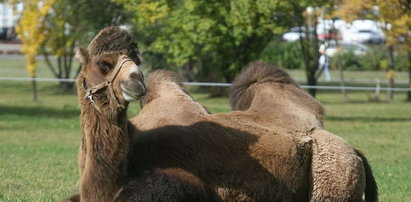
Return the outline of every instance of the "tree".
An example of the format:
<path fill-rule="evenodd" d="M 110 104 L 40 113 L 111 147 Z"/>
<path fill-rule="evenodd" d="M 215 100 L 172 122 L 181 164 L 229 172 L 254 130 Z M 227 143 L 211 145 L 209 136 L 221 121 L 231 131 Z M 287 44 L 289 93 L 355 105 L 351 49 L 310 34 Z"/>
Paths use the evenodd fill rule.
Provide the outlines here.
<path fill-rule="evenodd" d="M 46 39 L 45 20 L 44 20 L 49 10 L 56 0 L 28 0 L 23 2 L 25 7 L 20 20 L 16 26 L 16 31 L 19 37 L 22 42 L 22 51 L 25 55 L 26 60 L 27 64 L 27 69 L 32 80 L 32 100 L 37 102 L 37 92 L 35 79 L 36 75 L 37 62 L 36 58 L 39 52 L 39 48 L 41 44 Z"/>
<path fill-rule="evenodd" d="M 80 67 L 79 66 L 75 74 L 72 73 L 73 60 L 76 48 L 79 46 L 87 44 L 95 34 L 103 28 L 110 25 L 120 25 L 124 20 L 124 15 L 121 7 L 109 0 L 91 0 L 60 0 L 54 4 L 50 13 L 46 18 L 46 25 L 47 38 L 41 46 L 42 53 L 49 68 L 55 77 L 61 79 L 68 79 L 72 77 L 76 77 Z M 65 81 L 60 82 L 60 87 L 67 90 L 72 88 L 73 83 Z M 56 62 L 53 63 L 49 57 L 50 55 L 55 56 Z"/>
<path fill-rule="evenodd" d="M 389 87 L 394 88 L 394 72 L 395 68 L 394 53 L 394 49 L 403 46 L 409 47 L 405 50 L 411 50 L 409 49 L 411 42 L 410 38 L 411 28 L 411 2 L 408 0 L 367 0 L 363 1 L 349 0 L 341 0 L 339 3 L 339 7 L 337 13 L 344 19 L 349 21 L 356 18 L 361 18 L 376 19 L 383 25 L 382 28 L 386 37 L 386 41 L 385 45 L 387 49 L 388 63 L 388 71 L 387 75 L 389 82 Z M 388 93 L 388 100 L 393 100 L 393 93 L 391 89 Z M 411 93 L 409 93 L 410 101 L 411 99 Z M 411 76 L 411 69 L 410 74 Z"/>
<path fill-rule="evenodd" d="M 319 43 L 316 30 L 318 22 L 317 20 L 321 12 L 321 7 L 332 7 L 329 5 L 333 2 L 330 0 L 301 0 L 297 1 L 289 1 L 290 5 L 290 12 L 286 14 L 292 16 L 292 20 L 287 22 L 294 26 L 304 27 L 304 29 L 300 29 L 302 34 L 304 31 L 304 37 L 300 37 L 300 41 L 301 51 L 303 56 L 305 68 L 307 83 L 310 86 L 316 86 L 319 77 L 321 76 L 322 70 L 318 69 L 318 61 L 320 56 L 319 51 Z M 311 95 L 315 97 L 317 91 L 314 87 L 307 90 Z"/>
<path fill-rule="evenodd" d="M 172 1 L 162 0 L 113 0 L 122 4 L 133 16 L 133 23 L 138 32 L 139 40 L 143 42 L 146 57 L 155 56 L 163 59 L 169 66 L 178 67 L 183 67 L 187 70 L 192 70 L 196 67 L 200 67 L 201 79 L 230 82 L 243 66 L 256 59 L 260 53 L 276 33 L 283 31 L 286 24 L 283 17 L 289 3 L 266 0 L 251 1 L 247 0 L 229 0 L 225 1 L 215 0 L 206 1 L 198 0 L 176 0 Z"/>

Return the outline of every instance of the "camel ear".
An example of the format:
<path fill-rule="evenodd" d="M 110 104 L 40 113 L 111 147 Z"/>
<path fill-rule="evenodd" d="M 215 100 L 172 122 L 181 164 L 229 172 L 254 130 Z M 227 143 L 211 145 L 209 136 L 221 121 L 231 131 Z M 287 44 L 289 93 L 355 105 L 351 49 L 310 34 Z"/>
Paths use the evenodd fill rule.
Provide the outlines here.
<path fill-rule="evenodd" d="M 82 65 L 84 65 L 88 63 L 89 59 L 89 54 L 87 49 L 80 47 L 80 48 L 76 54 L 76 56 L 75 56 L 79 61 Z"/>

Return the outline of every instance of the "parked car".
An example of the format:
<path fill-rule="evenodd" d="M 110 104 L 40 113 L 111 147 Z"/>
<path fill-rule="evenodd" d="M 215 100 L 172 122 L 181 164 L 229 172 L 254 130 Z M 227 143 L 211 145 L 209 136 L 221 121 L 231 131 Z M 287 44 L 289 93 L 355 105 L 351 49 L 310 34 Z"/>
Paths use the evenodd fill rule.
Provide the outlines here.
<path fill-rule="evenodd" d="M 359 56 L 367 54 L 366 53 L 369 49 L 368 47 L 360 43 L 354 42 L 340 42 L 339 44 L 343 52 L 345 52 L 352 51 L 355 55 Z M 336 44 L 334 42 L 330 42 L 332 43 L 329 43 L 327 47 L 326 46 L 325 54 L 330 57 L 334 56 L 337 52 Z"/>
<path fill-rule="evenodd" d="M 384 36 L 382 33 L 369 29 L 360 29 L 351 33 L 350 34 L 349 38 L 353 41 L 361 43 L 376 44 L 380 44 L 385 42 Z"/>
<path fill-rule="evenodd" d="M 283 40 L 288 41 L 290 42 L 299 40 L 301 36 L 302 37 L 305 37 L 305 27 L 292 27 L 289 32 L 283 34 L 282 36 Z M 314 31 L 314 29 L 313 28 L 309 28 L 310 33 L 313 33 Z"/>

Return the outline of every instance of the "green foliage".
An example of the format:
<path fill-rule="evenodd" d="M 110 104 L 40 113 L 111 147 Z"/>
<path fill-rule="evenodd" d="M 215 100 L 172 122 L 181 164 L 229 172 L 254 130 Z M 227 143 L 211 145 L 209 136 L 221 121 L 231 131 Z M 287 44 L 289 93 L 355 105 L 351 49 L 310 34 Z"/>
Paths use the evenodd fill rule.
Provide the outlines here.
<path fill-rule="evenodd" d="M 368 50 L 365 55 L 357 58 L 362 70 L 384 70 L 383 64 L 384 62 L 386 63 L 385 68 L 386 69 L 388 65 L 387 63 L 386 54 L 387 51 L 379 46 L 375 46 L 377 47 L 373 47 Z"/>
<path fill-rule="evenodd" d="M 269 0 L 259 0 L 255 1 L 243 0 L 229 0 L 225 1 L 213 0 L 209 1 L 197 0 L 176 0 L 172 1 L 160 0 L 113 0 L 122 4 L 133 16 L 133 22 L 138 33 L 139 39 L 144 45 L 145 55 L 162 55 L 169 67 L 180 67 L 190 63 L 198 64 L 201 68 L 204 78 L 216 73 L 224 77 L 226 81 L 230 81 L 233 77 L 243 66 L 256 58 L 275 33 L 283 31 L 283 19 L 275 18 L 276 13 L 284 12 L 286 2 L 273 2 Z"/>
<path fill-rule="evenodd" d="M 45 41 L 42 45 L 42 53 L 45 57 L 50 69 L 56 78 L 62 78 L 69 79 L 72 75 L 72 66 L 76 48 L 87 45 L 95 34 L 103 28 L 110 25 L 118 25 L 125 20 L 121 7 L 109 0 L 101 0 L 97 3 L 93 1 L 85 0 L 58 0 L 52 7 L 52 12 L 50 12 L 45 19 L 47 25 L 45 28 L 47 33 L 47 37 Z M 49 60 L 48 55 L 52 55 L 56 56 L 56 63 Z M 60 85 L 65 88 L 70 88 L 71 86 L 64 82 Z"/>
<path fill-rule="evenodd" d="M 371 71 L 387 70 L 388 66 L 387 51 L 379 46 L 370 47 L 368 51 L 363 55 L 356 55 L 351 51 L 343 52 L 340 57 L 342 66 L 344 70 L 358 70 L 362 71 L 366 70 Z M 398 53 L 394 55 L 394 59 L 396 63 L 397 68 L 395 68 L 399 71 L 407 71 L 407 67 L 408 61 L 407 55 L 404 53 Z M 335 56 L 331 58 L 332 63 L 332 67 L 336 67 L 336 61 Z"/>
<path fill-rule="evenodd" d="M 339 55 L 340 62 L 344 70 L 356 70 L 360 69 L 359 58 L 359 57 L 355 55 L 353 51 L 345 51 Z M 337 68 L 337 55 L 331 57 L 331 67 L 333 68 Z"/>
<path fill-rule="evenodd" d="M 267 46 L 261 54 L 260 59 L 269 63 L 275 64 L 287 69 L 303 69 L 304 67 L 303 61 L 301 53 L 301 48 L 299 42 L 287 42 L 276 40 L 272 40 Z"/>

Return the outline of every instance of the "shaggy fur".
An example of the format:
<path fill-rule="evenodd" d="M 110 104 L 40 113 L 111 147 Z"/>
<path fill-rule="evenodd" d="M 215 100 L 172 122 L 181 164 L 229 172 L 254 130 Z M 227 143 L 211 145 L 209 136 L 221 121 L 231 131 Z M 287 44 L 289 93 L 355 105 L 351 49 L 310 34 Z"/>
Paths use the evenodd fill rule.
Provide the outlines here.
<path fill-rule="evenodd" d="M 88 51 L 91 57 L 98 56 L 102 54 L 119 53 L 129 56 L 138 66 L 141 62 L 140 52 L 137 44 L 132 37 L 126 30 L 116 26 L 112 26 L 106 28 L 100 32 L 98 34 L 90 43 L 88 47 Z"/>
<path fill-rule="evenodd" d="M 231 105 L 234 110 L 243 110 L 245 114 L 252 112 L 267 118 L 257 122 L 267 126 L 274 125 L 292 131 L 303 131 L 312 130 L 310 136 L 313 140 L 312 151 L 311 174 L 310 201 L 362 201 L 362 195 L 365 191 L 365 200 L 377 201 L 377 187 L 370 167 L 365 157 L 360 153 L 349 145 L 342 139 L 321 129 L 323 116 L 323 109 L 319 102 L 306 93 L 296 85 L 283 69 L 265 63 L 259 62 L 254 64 L 249 65 L 238 78 L 234 81 L 230 101 Z"/>
<path fill-rule="evenodd" d="M 183 90 L 179 81 L 171 72 L 160 71 L 152 74 L 147 81 L 148 93 L 143 100 L 143 107 L 139 115 L 132 120 L 139 131 L 137 134 L 131 157 L 136 159 L 130 161 L 131 170 L 143 170 L 148 167 L 153 166 L 163 168 L 183 168 L 200 179 L 206 188 L 223 201 L 306 201 L 308 197 L 308 174 L 312 142 L 305 133 L 289 135 L 287 131 L 276 127 L 267 127 L 260 124 L 255 124 L 255 120 L 261 119 L 252 113 L 246 115 L 242 112 L 235 112 L 223 114 L 210 115 L 202 106 L 197 103 Z"/>
<path fill-rule="evenodd" d="M 127 41 L 131 38 L 128 33 L 116 27 L 110 27 L 101 31 L 93 41 L 88 50 L 81 50 L 82 70 L 77 79 L 78 94 L 81 106 L 81 113 L 80 120 L 83 135 L 79 155 L 79 164 L 81 181 L 80 186 L 80 193 L 69 197 L 64 201 L 99 201 L 103 202 L 116 200 L 121 201 L 144 201 L 149 198 L 159 201 L 171 201 L 195 199 L 206 201 L 207 194 L 203 186 L 198 179 L 188 172 L 182 169 L 177 170 L 167 169 L 163 170 L 157 169 L 149 174 L 143 174 L 156 167 L 150 165 L 143 170 L 128 170 L 130 156 L 135 130 L 134 126 L 128 122 L 126 113 L 128 104 L 123 98 L 120 100 L 126 109 L 119 108 L 110 96 L 112 96 L 105 88 L 100 90 L 97 94 L 93 95 L 93 100 L 98 108 L 92 105 L 91 101 L 86 96 L 86 87 L 100 82 L 111 75 L 101 73 L 95 61 L 108 52 L 114 57 L 125 53 L 122 48 Z M 117 90 L 120 83 L 125 82 L 128 70 L 123 68 L 123 71 L 119 73 L 114 84 Z M 132 84 L 142 84 L 142 77 L 133 78 Z M 135 47 L 131 41 L 126 47 Z M 110 43 L 103 44 L 104 41 L 111 39 Z M 121 93 L 116 92 L 116 96 L 120 98 Z"/>

